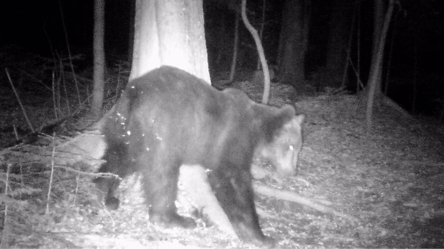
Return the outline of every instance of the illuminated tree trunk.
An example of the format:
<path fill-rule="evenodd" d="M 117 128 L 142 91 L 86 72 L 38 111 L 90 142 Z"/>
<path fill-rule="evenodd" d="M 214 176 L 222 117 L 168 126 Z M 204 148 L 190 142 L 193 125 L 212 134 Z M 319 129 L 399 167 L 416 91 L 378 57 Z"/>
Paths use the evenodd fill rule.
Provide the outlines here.
<path fill-rule="evenodd" d="M 138 77 L 149 71 L 162 65 L 168 65 L 180 68 L 209 82 L 210 80 L 204 31 L 203 5 L 201 0 L 136 0 L 135 30 L 135 34 L 132 65 L 130 80 Z"/>

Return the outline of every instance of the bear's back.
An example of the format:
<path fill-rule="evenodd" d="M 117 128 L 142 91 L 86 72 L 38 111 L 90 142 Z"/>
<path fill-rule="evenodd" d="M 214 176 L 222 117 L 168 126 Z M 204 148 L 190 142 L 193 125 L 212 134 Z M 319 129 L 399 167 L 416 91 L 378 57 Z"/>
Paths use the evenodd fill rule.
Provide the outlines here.
<path fill-rule="evenodd" d="M 132 113 L 125 121 L 127 125 L 127 130 L 131 130 L 132 137 L 137 140 L 151 132 L 143 145 L 144 147 L 151 146 L 161 138 L 164 145 L 158 147 L 166 147 L 177 150 L 177 154 L 182 155 L 182 160 L 187 163 L 195 163 L 213 165 L 220 160 L 221 155 L 228 153 L 238 153 L 243 150 L 234 149 L 240 147 L 251 147 L 252 138 L 249 114 L 243 105 L 239 105 L 239 101 L 244 102 L 250 99 L 245 95 L 246 100 L 242 100 L 235 96 L 219 91 L 200 79 L 177 68 L 164 66 L 132 81 L 128 86 L 124 96 L 119 100 L 122 104 L 121 108 L 117 103 L 117 109 L 123 109 L 128 106 L 127 113 Z M 133 141 L 129 144 L 141 144 Z"/>
<path fill-rule="evenodd" d="M 200 107 L 204 107 L 207 112 L 216 116 L 222 111 L 224 106 L 228 106 L 229 98 L 202 80 L 188 73 L 177 68 L 166 66 L 162 66 L 130 82 L 126 90 L 131 105 L 142 105 L 142 103 L 151 106 L 162 105 L 170 107 L 173 112 L 182 110 L 189 107 L 193 107 L 195 111 L 200 111 Z"/>

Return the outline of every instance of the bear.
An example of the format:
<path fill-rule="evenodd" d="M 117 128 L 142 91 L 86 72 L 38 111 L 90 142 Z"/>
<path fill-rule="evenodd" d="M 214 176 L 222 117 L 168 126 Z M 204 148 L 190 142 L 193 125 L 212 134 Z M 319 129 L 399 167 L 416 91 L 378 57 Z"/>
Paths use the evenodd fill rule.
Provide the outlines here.
<path fill-rule="evenodd" d="M 192 229 L 196 224 L 192 218 L 179 216 L 175 202 L 177 195 L 177 184 L 181 165 L 199 165 L 205 169 L 209 185 L 237 235 L 241 240 L 265 247 L 272 247 L 275 242 L 272 238 L 265 236 L 261 229 L 255 207 L 252 185 L 251 163 L 254 156 L 259 155 L 270 157 L 276 156 L 277 151 L 284 151 L 284 166 L 276 167 L 283 173 L 294 173 L 295 161 L 301 144 L 287 144 L 282 135 L 296 129 L 300 133 L 300 125 L 304 119 L 304 115 L 296 115 L 294 108 L 289 105 L 279 108 L 256 103 L 240 90 L 228 89 L 220 92 L 204 81 L 180 69 L 168 66 L 161 66 L 136 79 L 130 81 L 114 106 L 95 126 L 101 133 L 106 147 L 102 158 L 106 161 L 97 172 L 114 174 L 119 177 L 110 177 L 100 176 L 94 180 L 96 186 L 104 196 L 105 205 L 111 209 L 118 209 L 119 203 L 116 192 L 121 179 L 138 172 L 142 177 L 143 194 L 147 205 L 150 222 L 169 227 L 174 226 Z M 276 143 L 286 148 L 271 149 Z"/>

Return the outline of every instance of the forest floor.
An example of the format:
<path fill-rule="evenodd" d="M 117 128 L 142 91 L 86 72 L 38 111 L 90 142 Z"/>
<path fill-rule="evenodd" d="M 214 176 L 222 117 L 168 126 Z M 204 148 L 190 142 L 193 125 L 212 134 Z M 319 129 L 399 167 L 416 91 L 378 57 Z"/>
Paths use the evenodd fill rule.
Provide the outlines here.
<path fill-rule="evenodd" d="M 407 117 L 383 105 L 375 109 L 373 129 L 368 135 L 365 129 L 365 113 L 357 108 L 358 102 L 354 95 L 320 95 L 316 97 L 307 97 L 295 102 L 298 112 L 306 115 L 303 131 L 304 142 L 299 161 L 298 175 L 284 179 L 279 184 L 269 178 L 262 182 L 278 189 L 292 191 L 306 199 L 345 215 L 341 216 L 316 210 L 302 204 L 280 200 L 272 197 L 257 195 L 256 203 L 260 211 L 260 220 L 264 233 L 278 241 L 277 248 L 365 248 L 396 247 L 401 248 L 444 247 L 444 126 L 418 117 Z M 92 198 L 91 176 L 72 173 L 59 169 L 52 186 L 50 206 L 43 200 L 47 197 L 50 171 L 23 175 L 23 171 L 7 173 L 8 157 L 0 154 L 1 208 L 2 248 L 231 248 L 256 248 L 230 237 L 214 227 L 200 226 L 192 230 L 163 228 L 148 223 L 146 207 L 122 200 L 121 208 L 116 211 L 98 210 L 88 205 L 88 198 Z M 0 125 L 3 146 L 11 131 L 3 128 L 21 120 L 19 108 L 2 108 Z M 31 115 L 36 115 L 34 121 L 49 111 L 38 111 L 38 103 L 24 103 Z M 13 100 L 2 96 L 0 106 L 12 106 Z M 9 194 L 5 195 L 5 183 L 9 185 Z"/>

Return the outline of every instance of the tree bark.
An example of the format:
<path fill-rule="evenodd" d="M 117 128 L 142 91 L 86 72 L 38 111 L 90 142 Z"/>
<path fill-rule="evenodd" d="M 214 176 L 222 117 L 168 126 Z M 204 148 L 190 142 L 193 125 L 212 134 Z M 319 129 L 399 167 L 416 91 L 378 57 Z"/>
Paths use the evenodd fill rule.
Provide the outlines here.
<path fill-rule="evenodd" d="M 210 80 L 204 31 L 203 7 L 202 0 L 189 1 L 185 0 L 136 0 L 135 35 L 132 69 L 130 79 L 138 77 L 149 71 L 162 65 L 168 65 L 180 68 L 209 82 Z"/>
<path fill-rule="evenodd" d="M 104 95 L 105 73 L 105 60 L 104 41 L 105 19 L 105 0 L 95 0 L 94 3 L 94 61 L 94 67 L 93 80 L 94 84 L 93 89 L 93 96 L 91 108 L 92 114 L 96 117 L 100 117 Z"/>
<path fill-rule="evenodd" d="M 159 56 L 159 41 L 157 27 L 155 20 L 155 1 L 153 0 L 148 1 L 144 0 L 136 0 L 136 2 L 134 32 L 134 40 L 132 60 L 132 68 L 129 80 L 136 78 L 151 70 L 160 66 L 161 62 Z"/>

